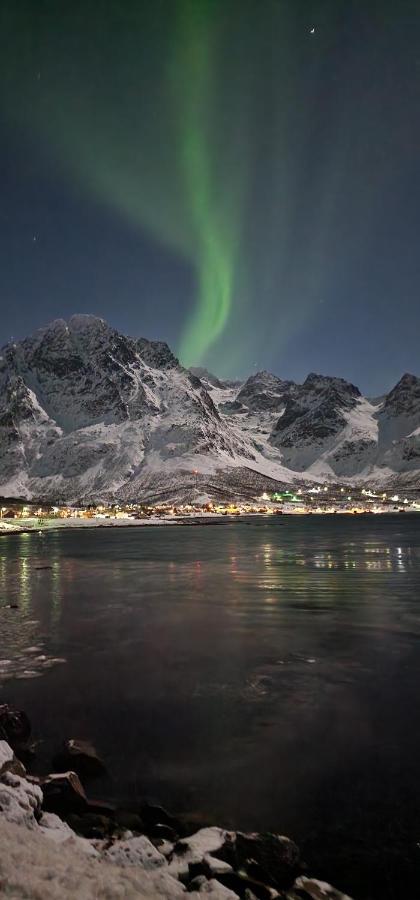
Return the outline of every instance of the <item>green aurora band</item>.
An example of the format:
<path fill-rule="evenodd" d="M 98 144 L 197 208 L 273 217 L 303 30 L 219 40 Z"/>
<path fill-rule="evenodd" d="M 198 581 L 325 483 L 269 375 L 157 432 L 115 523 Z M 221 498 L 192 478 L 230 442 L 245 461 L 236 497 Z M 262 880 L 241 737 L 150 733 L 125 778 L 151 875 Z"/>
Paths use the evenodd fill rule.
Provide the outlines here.
<path fill-rule="evenodd" d="M 161 0 L 58 4 L 52 0 L 5 2 L 0 13 L 0 50 L 6 82 L 4 96 L 9 98 L 7 113 L 12 122 L 27 129 L 45 153 L 80 185 L 139 231 L 143 231 L 192 266 L 196 277 L 196 299 L 182 330 L 177 350 L 183 364 L 210 364 L 223 375 L 234 375 L 239 367 L 252 365 L 262 345 L 279 350 L 307 319 L 323 292 L 326 245 L 347 154 L 346 131 L 336 114 L 331 114 L 331 137 L 316 182 L 304 184 L 307 145 L 300 136 L 315 123 L 299 121 L 300 60 L 295 37 L 303 34 L 302 53 L 308 53 L 305 29 L 286 0 L 264 0 L 264 16 L 260 16 L 260 4 L 251 0 Z M 304 262 L 296 261 L 297 243 L 304 246 Z M 300 236 L 302 202 L 305 206 L 305 234 Z"/>
<path fill-rule="evenodd" d="M 216 36 L 210 0 L 196 4 L 190 1 L 179 4 L 178 35 L 172 69 L 172 81 L 175 86 L 175 102 L 178 109 L 177 123 L 180 128 L 179 139 L 176 143 L 191 220 L 196 238 L 194 258 L 196 263 L 198 279 L 198 303 L 182 338 L 179 350 L 181 359 L 188 365 L 204 358 L 206 350 L 214 343 L 223 330 L 231 312 L 235 265 L 235 232 L 233 220 L 226 228 L 227 215 L 223 215 L 221 199 L 222 185 L 213 179 L 210 151 L 211 145 L 207 116 L 214 99 L 214 81 Z"/>
<path fill-rule="evenodd" d="M 47 3 L 48 13 L 43 17 L 35 15 L 28 5 L 17 10 L 10 8 L 6 26 L 15 36 L 3 45 L 4 52 L 18 43 L 20 53 L 10 61 L 11 85 L 17 96 L 26 80 L 26 105 L 17 102 L 10 115 L 23 117 L 25 123 L 56 159 L 102 201 L 184 257 L 196 269 L 197 303 L 183 330 L 178 350 L 181 360 L 187 365 L 204 361 L 208 349 L 218 340 L 231 314 L 239 238 L 239 165 L 234 179 L 227 169 L 223 175 L 216 147 L 218 143 L 217 123 L 209 120 L 218 103 L 217 64 L 223 48 L 222 3 L 213 0 L 179 0 L 172 4 L 159 1 L 153 5 L 134 3 L 109 4 L 97 35 L 98 18 L 86 21 L 83 5 L 77 12 L 77 3 L 68 16 Z M 157 23 L 159 27 L 159 65 L 146 48 Z M 34 78 L 42 58 L 40 78 Z M 77 57 L 72 57 L 77 41 Z"/>

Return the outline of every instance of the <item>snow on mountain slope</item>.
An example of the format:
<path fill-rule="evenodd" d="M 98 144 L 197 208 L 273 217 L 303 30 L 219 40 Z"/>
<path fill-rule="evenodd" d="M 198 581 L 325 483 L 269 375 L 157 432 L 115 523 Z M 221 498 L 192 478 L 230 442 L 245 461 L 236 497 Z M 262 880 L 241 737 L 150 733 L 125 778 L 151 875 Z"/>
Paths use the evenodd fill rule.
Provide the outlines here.
<path fill-rule="evenodd" d="M 250 377 L 237 394 L 232 390 L 210 390 L 211 396 L 223 415 L 228 418 L 236 434 L 242 434 L 264 458 L 264 471 L 268 471 L 271 462 L 274 472 L 280 461 L 292 481 L 298 476 L 316 481 L 342 481 L 356 484 L 368 481 L 380 485 L 410 474 L 410 484 L 414 484 L 417 474 L 420 487 L 420 429 L 412 429 L 413 424 L 420 423 L 420 379 L 409 375 L 404 376 L 390 394 L 372 401 L 362 397 L 358 388 L 343 379 L 311 374 L 301 386 L 263 372 Z"/>
<path fill-rule="evenodd" d="M 414 483 L 420 469 L 420 379 L 406 373 L 386 398 L 378 416 L 378 445 L 380 457 L 384 464 L 397 476 L 403 477 L 402 484 Z"/>
<path fill-rule="evenodd" d="M 244 383 L 224 382 L 205 370 L 186 371 L 179 363 L 165 343 L 125 337 L 99 318 L 74 315 L 68 322 L 59 319 L 23 341 L 7 345 L 0 353 L 0 495 L 56 499 L 117 499 L 136 500 L 143 497 L 198 496 L 261 491 L 264 485 L 306 480 L 389 481 L 404 477 L 414 484 L 420 470 L 420 379 L 406 374 L 389 394 L 374 403 L 362 397 L 358 389 L 343 379 L 310 374 L 302 386 L 265 372 L 253 374 Z"/>
<path fill-rule="evenodd" d="M 95 317 L 75 316 L 67 322 L 57 320 L 28 339 L 2 349 L 0 363 L 0 492 L 4 495 L 19 495 L 70 499 L 128 495 L 132 486 L 134 499 L 149 471 L 175 478 L 178 471 L 214 472 L 219 466 L 230 467 L 253 464 L 256 458 L 252 444 L 231 430 L 219 413 L 200 380 L 182 367 L 163 343 L 126 338 Z"/>

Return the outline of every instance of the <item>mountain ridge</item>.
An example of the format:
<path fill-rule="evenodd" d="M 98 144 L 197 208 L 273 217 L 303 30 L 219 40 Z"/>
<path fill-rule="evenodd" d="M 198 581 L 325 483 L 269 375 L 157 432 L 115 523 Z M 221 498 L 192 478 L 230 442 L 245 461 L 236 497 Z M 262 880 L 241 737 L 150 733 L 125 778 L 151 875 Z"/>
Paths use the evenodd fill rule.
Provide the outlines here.
<path fill-rule="evenodd" d="M 356 386 L 341 378 L 310 373 L 301 385 L 265 371 L 254 373 L 242 382 L 224 381 L 203 368 L 184 369 L 166 343 L 125 336 L 96 316 L 74 315 L 69 320 L 57 319 L 23 340 L 8 344 L 0 350 L 0 494 L 7 496 L 44 497 L 71 501 L 77 499 L 134 499 L 159 495 L 196 498 L 235 491 L 248 495 L 269 485 L 338 481 L 385 486 L 398 483 L 420 484 L 420 378 L 407 372 L 387 395 L 372 401 L 362 395 Z"/>

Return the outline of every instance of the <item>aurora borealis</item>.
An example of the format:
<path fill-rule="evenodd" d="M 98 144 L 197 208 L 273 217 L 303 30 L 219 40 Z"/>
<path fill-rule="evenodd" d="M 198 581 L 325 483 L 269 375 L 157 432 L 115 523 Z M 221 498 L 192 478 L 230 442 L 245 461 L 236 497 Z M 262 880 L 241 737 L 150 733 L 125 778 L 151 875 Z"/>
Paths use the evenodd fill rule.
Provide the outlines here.
<path fill-rule="evenodd" d="M 96 311 L 130 332 L 169 340 L 185 365 L 202 364 L 230 376 L 265 367 L 294 378 L 314 367 L 383 386 L 386 357 L 396 337 L 404 346 L 404 367 L 416 368 L 417 352 L 411 327 L 402 328 L 402 317 L 413 314 L 417 268 L 414 233 L 419 207 L 412 189 L 417 162 L 420 17 L 413 3 L 392 3 L 294 2 L 282 0 L 157 0 L 146 2 L 53 3 L 5 0 L 1 13 L 1 120 L 11 154 L 18 143 L 21 169 L 38 183 L 47 226 L 37 243 L 36 274 L 27 285 L 17 266 L 4 277 L 3 293 L 31 309 L 31 284 L 44 296 L 51 292 L 49 270 L 59 255 L 64 288 L 75 278 L 74 311 Z M 115 245 L 112 279 L 82 268 L 87 245 L 99 241 L 97 224 L 103 217 L 109 232 L 105 267 L 109 273 Z M 61 185 L 70 197 L 75 226 L 68 244 L 57 247 Z M 130 266 L 122 265 L 124 233 L 130 246 Z M 130 286 L 136 264 L 143 290 L 133 292 Z M 376 330 L 375 376 L 372 372 L 371 330 Z M 364 358 L 356 364 L 349 347 L 355 340 Z M 66 302 L 55 297 L 57 316 L 67 313 Z M 106 291 L 111 280 L 117 287 L 114 303 Z M 396 358 L 394 379 L 402 373 Z M 31 211 L 37 231 L 36 202 Z M 53 287 L 60 292 L 59 273 Z"/>

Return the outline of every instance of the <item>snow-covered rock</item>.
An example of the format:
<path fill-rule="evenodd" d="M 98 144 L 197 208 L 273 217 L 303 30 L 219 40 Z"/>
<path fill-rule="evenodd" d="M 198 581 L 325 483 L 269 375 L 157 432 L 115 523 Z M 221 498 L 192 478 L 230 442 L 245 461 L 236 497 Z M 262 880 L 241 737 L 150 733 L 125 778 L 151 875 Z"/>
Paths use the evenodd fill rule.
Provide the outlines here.
<path fill-rule="evenodd" d="M 183 853 L 183 859 L 188 858 L 189 861 L 194 862 L 202 859 L 206 853 L 214 853 L 222 847 L 225 842 L 227 833 L 224 829 L 215 826 L 203 828 L 192 835 L 182 839 L 178 842 L 178 846 L 186 847 Z"/>
<path fill-rule="evenodd" d="M 14 753 L 12 749 L 6 741 L 0 740 L 0 776 L 9 768 L 14 759 Z"/>
<path fill-rule="evenodd" d="M 236 397 L 236 402 L 246 407 L 250 410 L 259 412 L 267 410 L 271 410 L 275 411 L 279 414 L 280 409 L 284 408 L 286 401 L 296 391 L 297 387 L 292 381 L 286 381 L 269 372 L 263 371 L 250 376 L 240 389 Z"/>
<path fill-rule="evenodd" d="M 420 379 L 407 373 L 389 394 L 371 402 L 344 379 L 311 374 L 301 386 L 264 371 L 252 375 L 243 383 L 225 382 L 203 369 L 185 370 L 165 343 L 125 337 L 99 318 L 78 315 L 67 321 L 57 320 L 25 340 L 5 346 L 0 353 L 0 495 L 38 497 L 69 501 L 81 499 L 107 500 L 174 499 L 235 494 L 249 496 L 270 487 L 298 480 L 339 480 L 388 482 L 403 476 L 413 480 L 420 471 Z"/>
<path fill-rule="evenodd" d="M 188 895 L 191 900 L 204 896 L 217 900 L 238 900 L 238 895 L 219 881 L 217 876 L 229 875 L 232 870 L 230 864 L 214 856 L 227 843 L 237 842 L 242 833 L 228 832 L 218 827 L 204 828 L 177 843 L 172 849 L 172 862 L 183 859 L 184 869 L 178 872 L 144 835 L 134 837 L 130 832 L 109 846 L 108 840 L 90 840 L 80 837 L 56 815 L 41 810 L 43 796 L 40 787 L 24 778 L 3 769 L 0 782 L 0 883 L 2 892 L 19 900 L 30 897 L 41 897 L 45 900 L 71 900 L 75 897 L 86 900 L 102 897 L 107 900 L 122 896 L 128 900 L 169 900 Z M 290 900 L 306 897 L 310 900 L 350 900 L 329 885 L 309 878 L 298 878 L 287 896 Z M 202 862 L 207 872 L 192 879 L 187 888 L 177 877 L 189 874 L 189 865 Z M 7 766 L 14 760 L 13 752 L 6 742 L 0 741 L 0 762 Z M 256 847 L 259 835 L 242 835 L 242 839 Z M 276 892 L 267 886 L 265 892 L 277 896 Z M 288 842 L 286 838 L 278 837 L 279 842 Z"/>
<path fill-rule="evenodd" d="M 99 857 L 99 852 L 90 841 L 77 835 L 66 822 L 62 821 L 58 816 L 52 813 L 43 813 L 39 823 L 39 830 L 50 840 L 57 844 L 61 844 L 69 842 L 82 852 L 91 857 Z"/>
<path fill-rule="evenodd" d="M 309 878 L 305 876 L 300 876 L 295 882 L 291 891 L 287 893 L 287 900 L 352 900 L 349 896 L 342 893 L 334 888 L 328 883 L 315 879 Z"/>
<path fill-rule="evenodd" d="M 215 879 L 212 879 L 202 884 L 200 888 L 199 895 L 201 895 L 212 898 L 212 900 L 238 900 L 239 895 L 234 892 L 223 885 Z"/>
<path fill-rule="evenodd" d="M 37 823 L 36 816 L 39 816 L 42 800 L 42 792 L 38 785 L 33 784 L 26 779 L 10 772 L 6 772 L 1 776 L 0 787 L 0 814 L 9 822 L 20 825 L 24 825 L 30 828 L 37 827 Z"/>
<path fill-rule="evenodd" d="M 58 320 L 24 341 L 3 347 L 0 363 L 0 490 L 3 494 L 62 498 L 136 496 L 149 475 L 159 472 L 173 476 L 174 470 L 193 473 L 194 468 L 212 472 L 218 464 L 233 465 L 252 458 L 252 447 L 232 431 L 222 418 L 200 380 L 180 365 L 164 343 L 132 339 L 121 335 L 102 320 L 87 316 L 73 316 L 68 322 Z"/>
<path fill-rule="evenodd" d="M 204 862 L 212 874 L 215 876 L 222 874 L 225 874 L 232 871 L 232 866 L 227 862 L 216 857 L 209 853 L 205 853 L 203 858 Z"/>
<path fill-rule="evenodd" d="M 126 900 L 174 900 L 180 896 L 193 900 L 199 897 L 198 893 L 187 894 L 183 886 L 161 869 L 146 872 L 142 867 L 121 867 L 89 856 L 69 840 L 57 845 L 54 841 L 48 840 L 40 828 L 25 830 L 4 820 L 0 814 L 0 880 L 2 897 L 4 892 L 15 900 L 27 900 L 34 897 L 44 900 L 76 900 L 115 900 L 120 897 Z"/>
<path fill-rule="evenodd" d="M 156 869 L 166 865 L 166 860 L 164 855 L 160 853 L 146 836 L 142 835 L 125 840 L 120 840 L 116 842 L 104 851 L 103 856 L 106 860 L 120 866 L 141 866 L 146 870 Z"/>

